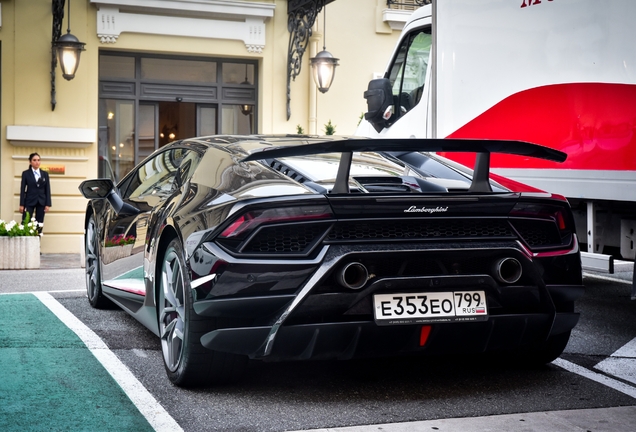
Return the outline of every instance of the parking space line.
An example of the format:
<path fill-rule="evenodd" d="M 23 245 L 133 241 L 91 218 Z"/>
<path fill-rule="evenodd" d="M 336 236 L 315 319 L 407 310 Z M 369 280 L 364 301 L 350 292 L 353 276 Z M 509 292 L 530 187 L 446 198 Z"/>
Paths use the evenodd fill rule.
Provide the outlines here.
<path fill-rule="evenodd" d="M 636 337 L 629 342 L 620 348 L 611 355 L 611 357 L 617 357 L 636 358 Z"/>
<path fill-rule="evenodd" d="M 123 390 L 144 417 L 156 431 L 182 431 L 182 429 L 176 422 L 130 371 L 106 345 L 99 336 L 83 323 L 47 292 L 43 292 L 32 293 L 48 308 L 70 329 L 77 335 Z"/>
<path fill-rule="evenodd" d="M 560 358 L 558 358 L 551 363 L 568 371 L 584 377 L 609 387 L 634 398 L 636 398 L 636 387 L 633 387 L 627 384 L 599 373 L 589 370 L 576 364 Z"/>
<path fill-rule="evenodd" d="M 619 349 L 610 356 L 597 364 L 594 368 L 606 373 L 636 384 L 636 338 L 635 338 Z"/>

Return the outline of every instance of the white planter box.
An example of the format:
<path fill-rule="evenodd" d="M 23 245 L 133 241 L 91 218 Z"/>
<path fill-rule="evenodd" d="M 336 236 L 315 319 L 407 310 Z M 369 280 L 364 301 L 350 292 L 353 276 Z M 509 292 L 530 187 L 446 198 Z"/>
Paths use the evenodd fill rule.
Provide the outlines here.
<path fill-rule="evenodd" d="M 130 245 L 107 247 L 102 250 L 102 261 L 105 265 L 115 261 L 129 256 L 132 254 L 133 244 L 128 244 Z"/>
<path fill-rule="evenodd" d="M 13 237 L 0 236 L 0 269 L 36 269 L 40 268 L 40 236 L 35 236 Z"/>

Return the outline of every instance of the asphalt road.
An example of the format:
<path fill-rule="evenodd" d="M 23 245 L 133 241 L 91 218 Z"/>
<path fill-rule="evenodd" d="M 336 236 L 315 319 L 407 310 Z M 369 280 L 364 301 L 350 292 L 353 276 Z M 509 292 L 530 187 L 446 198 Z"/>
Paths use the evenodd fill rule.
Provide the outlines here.
<path fill-rule="evenodd" d="M 583 314 L 561 359 L 633 389 L 635 393 L 631 396 L 602 383 L 552 364 L 541 368 L 529 369 L 477 361 L 473 358 L 441 359 L 398 358 L 340 362 L 272 363 L 252 362 L 244 379 L 239 385 L 186 391 L 172 385 L 166 378 L 158 339 L 120 309 L 96 310 L 90 308 L 83 292 L 83 272 L 79 269 L 11 273 L 0 272 L 0 293 L 14 290 L 28 292 L 33 280 L 46 280 L 46 288 L 69 311 L 97 334 L 184 431 L 287 431 L 385 424 L 400 425 L 404 422 L 510 414 L 516 416 L 501 418 L 523 424 L 525 430 L 546 430 L 530 427 L 529 414 L 583 409 L 636 406 L 636 383 L 600 371 L 594 367 L 636 338 L 636 301 L 629 300 L 630 284 L 601 279 L 596 275 L 585 277 L 586 294 L 576 307 Z M 591 422 L 586 430 L 623 430 L 632 430 L 636 420 L 636 410 L 615 408 L 595 417 L 594 411 L 585 411 L 590 417 L 580 417 L 578 421 Z M 627 281 L 632 277 L 630 272 L 610 276 Z M 368 426 L 365 430 L 380 430 L 379 426 Z M 619 423 L 610 428 L 612 420 Z"/>

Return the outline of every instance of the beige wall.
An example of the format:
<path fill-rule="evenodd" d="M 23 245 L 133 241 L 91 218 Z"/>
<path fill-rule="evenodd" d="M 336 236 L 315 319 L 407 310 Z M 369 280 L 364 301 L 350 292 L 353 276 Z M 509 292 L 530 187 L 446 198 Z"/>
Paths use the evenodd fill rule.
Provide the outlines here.
<path fill-rule="evenodd" d="M 55 110 L 51 110 L 51 2 L 39 0 L 31 2 L 2 2 L 2 27 L 0 34 L 2 45 L 1 155 L 0 192 L 0 219 L 19 219 L 19 189 L 21 172 L 28 167 L 28 154 L 38 152 L 41 156 L 43 165 L 65 165 L 65 175 L 51 174 L 53 206 L 45 219 L 45 226 L 41 246 L 42 252 L 80 252 L 83 215 L 86 202 L 77 189 L 79 182 L 96 174 L 95 164 L 96 132 L 90 143 L 66 143 L 55 141 L 55 137 L 44 141 L 7 141 L 7 126 L 39 126 L 59 128 L 90 128 L 96 130 L 97 112 L 96 52 L 89 50 L 83 53 L 78 73 L 75 79 L 69 82 L 62 78 L 58 67 L 56 79 L 57 104 Z M 72 32 L 82 41 L 88 40 L 90 32 L 94 35 L 94 10 L 87 2 L 74 0 L 73 5 Z"/>
<path fill-rule="evenodd" d="M 43 165 L 64 165 L 65 174 L 51 174 L 53 205 L 46 217 L 42 247 L 43 253 L 78 253 L 82 246 L 83 217 L 86 201 L 77 191 L 80 181 L 97 176 L 98 50 L 112 50 L 258 59 L 259 65 L 259 133 L 295 133 L 298 123 L 307 132 L 323 133 L 325 123 L 330 119 L 335 126 L 337 135 L 354 133 L 360 114 L 367 109 L 363 94 L 372 75 L 383 71 L 399 35 L 382 22 L 381 12 L 385 7 L 385 0 L 338 0 L 327 6 L 327 50 L 340 60 L 333 85 L 327 94 L 318 93 L 310 76 L 309 58 L 322 48 L 323 14 L 319 15 L 312 44 L 303 59 L 302 71 L 291 86 L 291 119 L 286 119 L 286 81 L 289 34 L 287 28 L 287 0 L 260 0 L 275 5 L 274 16 L 266 21 L 266 46 L 262 53 L 249 53 L 244 43 L 240 41 L 130 33 L 122 33 L 115 43 L 101 43 L 97 36 L 96 7 L 87 0 L 72 0 L 71 32 L 86 44 L 76 76 L 72 81 L 63 80 L 59 67 L 56 71 L 56 109 L 51 111 L 50 90 L 51 1 L 47 0 L 19 1 L 2 1 L 2 26 L 0 33 L 2 52 L 0 174 L 0 219 L 18 219 L 20 174 L 28 165 L 28 153 L 39 152 Z M 61 142 L 54 133 L 48 138 L 31 141 L 7 140 L 7 126 L 32 126 L 70 129 L 65 131 L 92 131 L 89 138 L 79 142 Z M 67 24 L 65 20 L 62 27 L 65 34 Z"/>

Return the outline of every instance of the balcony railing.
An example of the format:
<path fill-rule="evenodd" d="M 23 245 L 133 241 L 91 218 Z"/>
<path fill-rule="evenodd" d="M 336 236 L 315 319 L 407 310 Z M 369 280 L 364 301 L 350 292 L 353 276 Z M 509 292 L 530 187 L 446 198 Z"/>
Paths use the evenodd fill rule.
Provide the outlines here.
<path fill-rule="evenodd" d="M 420 7 L 431 3 L 432 0 L 387 0 L 387 5 L 389 9 L 398 10 L 412 11 Z"/>

